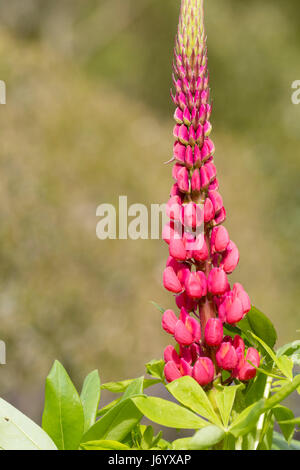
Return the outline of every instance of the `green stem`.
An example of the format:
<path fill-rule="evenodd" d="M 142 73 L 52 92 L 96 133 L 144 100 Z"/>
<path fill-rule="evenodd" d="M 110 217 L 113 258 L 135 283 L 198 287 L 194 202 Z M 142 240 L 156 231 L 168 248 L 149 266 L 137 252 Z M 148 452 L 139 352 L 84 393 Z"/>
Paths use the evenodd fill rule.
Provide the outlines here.
<path fill-rule="evenodd" d="M 255 441 L 254 443 L 253 450 L 257 450 L 258 447 L 260 442 L 261 434 L 264 424 L 265 417 L 265 413 L 260 416 L 258 423 Z M 269 376 L 267 379 L 265 388 L 263 396 L 263 398 L 268 399 L 270 394 L 272 382 L 273 378 Z"/>

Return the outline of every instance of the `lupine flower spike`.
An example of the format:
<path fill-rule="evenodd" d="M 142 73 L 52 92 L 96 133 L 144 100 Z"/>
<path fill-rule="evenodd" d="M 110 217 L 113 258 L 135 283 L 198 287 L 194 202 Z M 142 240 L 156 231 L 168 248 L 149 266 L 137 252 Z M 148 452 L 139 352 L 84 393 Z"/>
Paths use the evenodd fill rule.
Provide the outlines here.
<path fill-rule="evenodd" d="M 178 31 L 176 39 L 173 69 L 174 92 L 171 96 L 176 107 L 174 115 L 175 121 L 173 155 L 173 174 L 174 182 L 167 207 L 167 215 L 170 221 L 163 230 L 163 238 L 169 246 L 169 256 L 163 276 L 164 287 L 175 295 L 176 304 L 180 311 L 178 317 L 173 310 L 166 310 L 161 321 L 165 331 L 174 337 L 178 344 L 176 349 L 172 346 L 167 347 L 164 354 L 166 379 L 170 382 L 184 375 L 190 375 L 202 386 L 208 386 L 218 377 L 222 377 L 222 371 L 229 371 L 231 378 L 246 381 L 254 377 L 260 362 L 259 354 L 253 347 L 246 351 L 244 341 L 238 336 L 233 337 L 224 336 L 223 329 L 226 324 L 234 325 L 244 318 L 251 308 L 250 298 L 241 284 L 236 283 L 231 287 L 228 278 L 239 262 L 239 252 L 237 246 L 230 239 L 227 229 L 222 225 L 227 217 L 220 191 L 214 159 L 215 147 L 210 137 L 212 129 L 210 118 L 212 109 L 210 95 L 206 40 L 204 25 L 203 0 L 182 0 Z"/>

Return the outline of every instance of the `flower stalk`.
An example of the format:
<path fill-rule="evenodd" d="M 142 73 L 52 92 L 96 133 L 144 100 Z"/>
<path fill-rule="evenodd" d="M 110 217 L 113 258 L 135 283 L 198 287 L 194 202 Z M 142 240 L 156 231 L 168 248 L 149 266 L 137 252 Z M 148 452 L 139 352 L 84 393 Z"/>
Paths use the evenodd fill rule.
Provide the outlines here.
<path fill-rule="evenodd" d="M 167 214 L 170 220 L 163 230 L 163 237 L 169 247 L 169 256 L 163 276 L 164 287 L 175 295 L 176 304 L 180 311 L 178 317 L 172 309 L 163 314 L 162 326 L 178 343 L 176 349 L 169 345 L 165 352 L 165 375 L 169 382 L 183 375 L 192 375 L 202 386 L 209 386 L 224 371 L 229 372 L 232 379 L 247 381 L 255 376 L 256 370 L 248 361 L 258 367 L 260 360 L 258 353 L 253 347 L 246 351 L 244 341 L 238 336 L 232 337 L 224 336 L 224 324 L 235 325 L 250 311 L 251 303 L 248 295 L 241 284 L 236 283 L 231 288 L 228 277 L 237 267 L 239 260 L 239 252 L 223 224 L 226 218 L 226 212 L 221 194 L 214 160 L 215 146 L 210 137 L 212 129 L 210 120 L 212 109 L 210 94 L 203 0 L 182 0 L 177 37 L 175 43 L 173 70 L 174 91 L 171 95 L 176 108 L 174 113 L 175 125 L 173 132 L 174 137 L 173 156 L 170 161 L 173 165 L 172 174 L 174 181 L 167 206 Z"/>

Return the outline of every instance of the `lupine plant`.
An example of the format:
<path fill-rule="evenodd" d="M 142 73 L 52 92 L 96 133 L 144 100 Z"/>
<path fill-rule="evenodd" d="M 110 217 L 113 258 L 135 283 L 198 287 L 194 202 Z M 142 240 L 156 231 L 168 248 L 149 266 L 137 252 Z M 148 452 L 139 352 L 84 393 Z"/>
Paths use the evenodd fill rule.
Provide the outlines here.
<path fill-rule="evenodd" d="M 212 126 L 210 122 L 211 110 L 206 40 L 204 25 L 203 0 L 182 0 L 173 68 L 175 119 L 172 175 L 175 180 L 167 207 L 169 221 L 163 230 L 163 239 L 168 243 L 169 255 L 163 275 L 164 288 L 174 294 L 177 312 L 156 305 L 161 312 L 163 329 L 174 337 L 177 344 L 166 346 L 163 359 L 150 361 L 146 366 L 146 377 L 102 384 L 97 370 L 93 371 L 84 381 L 81 392 L 77 391 L 65 369 L 59 362 L 55 362 L 46 380 L 45 403 L 41 427 L 34 423 L 11 405 L 0 398 L 0 448 L 7 450 L 125 450 L 239 450 L 300 449 L 299 443 L 293 438 L 300 419 L 282 403 L 290 394 L 300 392 L 300 375 L 295 374 L 296 367 L 300 365 L 300 340 L 295 341 L 274 351 L 277 335 L 270 320 L 251 304 L 249 297 L 241 284 L 235 283 L 231 288 L 228 277 L 238 265 L 239 252 L 224 226 L 226 213 L 220 193 L 214 160 L 215 147 L 210 137 Z M 164 439 L 161 431 L 155 434 L 151 425 L 140 424 L 143 417 L 163 427 L 190 430 L 190 436 L 170 442 Z M 170 400 L 148 395 L 145 390 L 158 383 L 170 394 Z M 107 405 L 98 407 L 102 389 L 118 395 Z"/>

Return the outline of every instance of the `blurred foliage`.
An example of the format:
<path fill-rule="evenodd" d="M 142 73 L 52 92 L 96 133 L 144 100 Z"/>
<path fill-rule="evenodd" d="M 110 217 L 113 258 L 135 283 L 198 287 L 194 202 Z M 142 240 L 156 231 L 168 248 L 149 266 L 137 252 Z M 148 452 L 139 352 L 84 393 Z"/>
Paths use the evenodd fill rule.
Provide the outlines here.
<path fill-rule="evenodd" d="M 98 241 L 95 235 L 97 205 L 103 202 L 118 203 L 118 195 L 127 194 L 130 203 L 160 203 L 166 201 L 171 183 L 170 168 L 161 164 L 170 157 L 173 106 L 169 98 L 172 53 L 179 6 L 178 0 L 0 0 L 0 78 L 7 82 L 7 105 L 0 107 L 1 132 L 0 239 L 1 286 L 0 297 L 1 338 L 7 342 L 7 365 L 1 368 L 1 394 L 14 399 L 14 404 L 34 416 L 39 412 L 42 384 L 54 358 L 60 359 L 78 384 L 88 370 L 98 367 L 105 382 L 141 374 L 144 362 L 160 356 L 169 339 L 160 329 L 160 315 L 148 301 L 153 300 L 166 307 L 172 306 L 172 301 L 161 285 L 161 273 L 168 252 L 162 241 Z M 298 0 L 251 0 L 211 0 L 206 2 L 206 13 L 211 81 L 214 103 L 214 138 L 221 189 L 228 212 L 227 226 L 241 253 L 240 267 L 233 277 L 245 285 L 254 303 L 274 320 L 279 333 L 279 343 L 294 339 L 299 328 L 299 235 L 300 106 L 291 105 L 291 83 L 300 77 L 299 49 L 300 37 Z"/>

